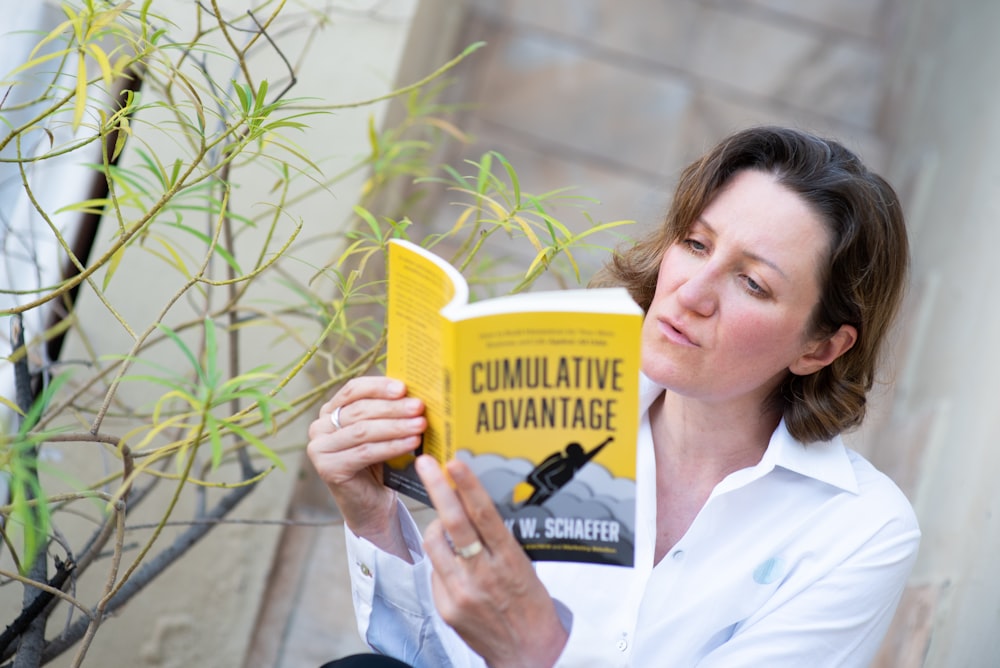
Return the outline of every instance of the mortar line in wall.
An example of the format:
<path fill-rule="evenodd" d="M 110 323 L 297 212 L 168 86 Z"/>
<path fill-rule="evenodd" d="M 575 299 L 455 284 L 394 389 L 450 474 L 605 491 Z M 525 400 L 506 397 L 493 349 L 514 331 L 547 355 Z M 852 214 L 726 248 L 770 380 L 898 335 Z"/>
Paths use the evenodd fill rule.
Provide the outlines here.
<path fill-rule="evenodd" d="M 598 153 L 588 152 L 534 133 L 511 127 L 502 123 L 480 117 L 478 122 L 498 133 L 512 137 L 517 146 L 533 153 L 561 159 L 571 162 L 585 162 L 604 170 L 627 174 L 648 185 L 663 187 L 664 181 L 669 175 L 637 167 L 631 164 L 620 162 Z"/>
<path fill-rule="evenodd" d="M 470 14 L 475 13 L 485 24 L 506 27 L 511 34 L 535 35 L 545 37 L 554 48 L 573 51 L 580 56 L 624 70 L 642 74 L 657 79 L 671 79 L 688 85 L 696 90 L 700 88 L 711 92 L 725 99 L 736 99 L 754 106 L 769 106 L 790 114 L 811 116 L 831 124 L 841 126 L 850 131 L 877 135 L 876 128 L 844 118 L 828 115 L 816 110 L 806 109 L 787 101 L 750 92 L 714 79 L 695 74 L 678 66 L 660 62 L 635 54 L 596 44 L 578 36 L 518 20 L 501 17 L 492 12 L 479 10 L 470 10 Z M 873 123 L 877 123 L 877 118 L 873 118 Z M 484 80 L 480 85 L 486 85 Z"/>
<path fill-rule="evenodd" d="M 825 23 L 802 16 L 771 7 L 727 0 L 695 0 L 696 4 L 713 9 L 720 9 L 735 14 L 760 20 L 765 23 L 785 26 L 797 29 L 805 29 L 813 33 L 838 40 L 858 43 L 870 47 L 881 49 L 880 37 L 861 35 L 850 30 Z M 883 6 L 875 13 L 880 21 L 884 16 Z M 881 31 L 884 26 L 877 26 L 877 32 Z"/>

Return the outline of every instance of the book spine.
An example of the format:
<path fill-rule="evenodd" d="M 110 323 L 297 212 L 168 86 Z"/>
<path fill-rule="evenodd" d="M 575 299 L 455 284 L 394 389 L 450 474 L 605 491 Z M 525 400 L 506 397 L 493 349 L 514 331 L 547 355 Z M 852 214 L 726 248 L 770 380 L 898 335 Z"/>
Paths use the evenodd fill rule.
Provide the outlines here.
<path fill-rule="evenodd" d="M 456 400 L 454 379 L 458 362 L 458 358 L 455 337 L 456 327 L 454 322 L 442 318 L 442 330 L 443 334 L 442 349 L 442 362 L 443 366 L 441 395 L 443 399 L 442 442 L 442 464 L 454 458 L 456 449 L 455 440 L 455 412 Z"/>

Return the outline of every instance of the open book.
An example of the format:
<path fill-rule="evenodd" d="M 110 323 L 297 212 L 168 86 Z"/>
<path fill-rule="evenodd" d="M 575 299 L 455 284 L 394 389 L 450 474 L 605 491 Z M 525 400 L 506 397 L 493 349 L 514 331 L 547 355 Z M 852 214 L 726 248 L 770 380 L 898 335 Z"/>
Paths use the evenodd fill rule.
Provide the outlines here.
<path fill-rule="evenodd" d="M 457 457 L 467 462 L 492 496 L 508 526 L 532 559 L 633 565 L 634 539 L 636 442 L 639 422 L 638 389 L 642 311 L 623 288 L 582 289 L 527 293 L 469 303 L 469 287 L 460 273 L 442 258 L 408 241 L 390 241 L 388 264 L 388 375 L 406 382 L 409 393 L 425 401 L 428 427 L 419 450 L 443 462 Z M 384 469 L 385 484 L 427 504 L 428 498 L 412 467 L 413 455 L 388 462 Z"/>

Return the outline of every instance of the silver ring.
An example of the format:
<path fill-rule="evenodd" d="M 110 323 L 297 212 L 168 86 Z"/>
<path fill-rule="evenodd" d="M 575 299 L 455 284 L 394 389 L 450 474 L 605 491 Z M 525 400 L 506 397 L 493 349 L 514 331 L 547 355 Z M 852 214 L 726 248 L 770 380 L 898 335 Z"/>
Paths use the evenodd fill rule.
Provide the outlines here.
<path fill-rule="evenodd" d="M 331 414 L 330 416 L 330 420 L 335 430 L 339 430 L 343 428 L 343 426 L 340 421 L 340 415 L 342 406 L 337 406 Z"/>
<path fill-rule="evenodd" d="M 456 555 L 464 559 L 470 559 L 483 551 L 484 547 L 480 540 L 475 540 L 474 542 L 464 547 L 455 547 L 454 551 Z"/>

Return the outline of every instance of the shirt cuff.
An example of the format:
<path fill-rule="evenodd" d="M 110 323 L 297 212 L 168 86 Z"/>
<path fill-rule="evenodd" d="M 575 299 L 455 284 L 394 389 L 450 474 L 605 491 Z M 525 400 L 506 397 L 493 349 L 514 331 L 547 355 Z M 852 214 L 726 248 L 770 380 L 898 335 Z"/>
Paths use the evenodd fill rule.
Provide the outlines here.
<path fill-rule="evenodd" d="M 425 558 L 419 529 L 401 501 L 397 498 L 397 509 L 405 543 L 410 554 L 412 564 L 381 550 L 368 540 L 355 534 L 345 523 L 347 561 L 358 629 L 362 637 L 366 637 L 375 597 L 378 591 L 392 590 L 395 604 L 416 614 L 427 612 L 421 604 L 421 595 L 414 583 L 419 579 L 418 571 L 426 569 Z"/>

